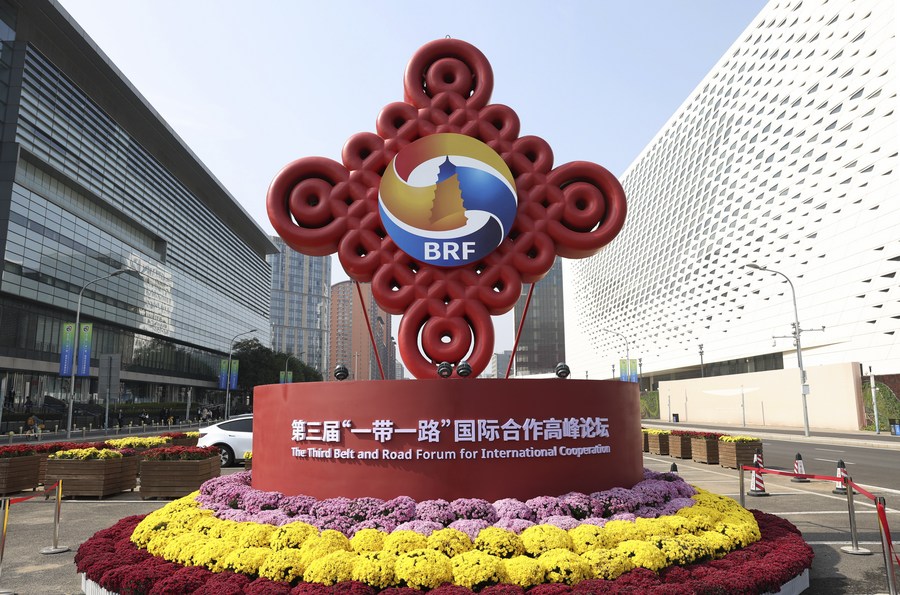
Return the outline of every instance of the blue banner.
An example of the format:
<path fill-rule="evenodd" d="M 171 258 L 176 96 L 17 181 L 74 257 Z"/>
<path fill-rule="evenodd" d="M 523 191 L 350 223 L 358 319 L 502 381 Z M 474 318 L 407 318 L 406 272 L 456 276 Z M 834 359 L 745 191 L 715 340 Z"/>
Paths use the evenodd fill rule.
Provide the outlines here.
<path fill-rule="evenodd" d="M 60 341 L 61 347 L 60 364 L 59 375 L 64 377 L 71 376 L 72 370 L 75 339 L 75 322 L 68 322 L 63 324 L 61 331 L 61 337 Z"/>
<path fill-rule="evenodd" d="M 235 390 L 237 387 L 239 361 L 233 359 L 231 363 L 230 378 L 230 389 Z"/>
<path fill-rule="evenodd" d="M 90 376 L 90 365 L 92 334 L 92 323 L 81 323 L 79 328 L 77 363 L 76 376 Z"/>
<path fill-rule="evenodd" d="M 220 359 L 220 366 L 218 388 L 225 391 L 227 385 L 228 369 L 228 359 Z"/>

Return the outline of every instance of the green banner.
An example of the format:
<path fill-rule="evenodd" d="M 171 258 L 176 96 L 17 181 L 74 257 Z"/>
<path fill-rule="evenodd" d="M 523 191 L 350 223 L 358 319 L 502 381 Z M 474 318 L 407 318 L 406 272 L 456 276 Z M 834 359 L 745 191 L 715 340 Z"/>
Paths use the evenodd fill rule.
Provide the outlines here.
<path fill-rule="evenodd" d="M 64 377 L 71 376 L 73 360 L 75 340 L 75 322 L 67 322 L 62 325 L 60 342 L 61 346 L 60 366 L 59 375 Z"/>
<path fill-rule="evenodd" d="M 92 334 L 92 329 L 93 325 L 90 323 L 82 323 L 79 325 L 80 329 L 77 345 L 77 355 L 76 376 L 90 376 L 90 365 Z"/>

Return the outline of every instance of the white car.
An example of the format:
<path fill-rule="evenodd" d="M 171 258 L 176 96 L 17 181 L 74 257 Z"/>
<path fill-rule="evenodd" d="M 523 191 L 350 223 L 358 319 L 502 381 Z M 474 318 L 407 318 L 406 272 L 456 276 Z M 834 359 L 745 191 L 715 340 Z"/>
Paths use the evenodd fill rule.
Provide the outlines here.
<path fill-rule="evenodd" d="M 253 418 L 252 414 L 233 417 L 227 420 L 199 429 L 200 436 L 198 442 L 199 447 L 215 446 L 220 449 L 221 467 L 233 466 L 237 461 L 243 461 L 245 452 L 252 450 L 252 424 Z"/>

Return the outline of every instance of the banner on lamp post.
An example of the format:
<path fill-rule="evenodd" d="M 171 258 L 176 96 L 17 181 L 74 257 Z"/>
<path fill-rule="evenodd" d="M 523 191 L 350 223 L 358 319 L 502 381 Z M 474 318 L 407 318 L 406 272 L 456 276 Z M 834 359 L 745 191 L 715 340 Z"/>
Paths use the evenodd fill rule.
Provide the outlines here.
<path fill-rule="evenodd" d="M 60 364 L 59 375 L 64 377 L 71 376 L 72 371 L 73 359 L 75 344 L 75 322 L 67 322 L 62 325 L 60 342 L 61 346 Z"/>
<path fill-rule="evenodd" d="M 218 387 L 221 390 L 225 390 L 227 385 L 228 371 L 228 359 L 220 359 L 220 365 Z"/>
<path fill-rule="evenodd" d="M 624 382 L 628 380 L 629 376 L 628 365 L 628 359 L 621 358 L 619 362 L 619 370 L 620 376 L 619 380 Z"/>
<path fill-rule="evenodd" d="M 81 323 L 80 325 L 77 347 L 78 351 L 76 376 L 90 376 L 90 363 L 92 335 L 92 323 Z"/>
<path fill-rule="evenodd" d="M 239 365 L 239 360 L 232 360 L 229 381 L 229 385 L 231 390 L 237 389 L 237 385 Z"/>
<path fill-rule="evenodd" d="M 293 381 L 293 372 L 294 371 L 290 370 L 288 372 L 287 370 L 285 382 L 288 383 L 292 383 Z"/>
<path fill-rule="evenodd" d="M 638 375 L 638 361 L 635 359 L 630 359 L 629 364 L 630 376 L 629 381 L 635 383 L 639 382 Z"/>

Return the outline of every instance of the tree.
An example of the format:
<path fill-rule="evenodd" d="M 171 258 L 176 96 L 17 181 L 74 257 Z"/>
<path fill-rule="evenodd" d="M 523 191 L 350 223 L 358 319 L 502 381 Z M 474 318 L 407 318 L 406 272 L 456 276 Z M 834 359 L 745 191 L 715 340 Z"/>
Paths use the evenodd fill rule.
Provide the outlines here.
<path fill-rule="evenodd" d="M 238 379 L 238 390 L 251 391 L 256 385 L 275 384 L 279 383 L 280 373 L 284 371 L 288 354 L 277 352 L 261 344 L 256 338 L 239 341 L 235 344 L 232 359 L 240 361 Z M 299 382 L 322 381 L 322 375 L 311 367 L 300 361 L 296 357 L 292 357 L 288 363 L 288 370 L 293 371 L 293 382 Z"/>

